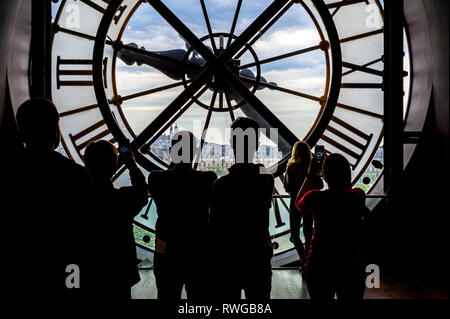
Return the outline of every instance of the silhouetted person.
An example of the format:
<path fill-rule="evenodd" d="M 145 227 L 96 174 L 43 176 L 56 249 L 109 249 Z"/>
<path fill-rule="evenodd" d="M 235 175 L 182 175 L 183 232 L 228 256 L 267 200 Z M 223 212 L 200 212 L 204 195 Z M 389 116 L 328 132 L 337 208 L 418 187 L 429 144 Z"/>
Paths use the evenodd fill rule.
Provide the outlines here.
<path fill-rule="evenodd" d="M 148 178 L 149 192 L 156 204 L 158 216 L 156 224 L 156 245 L 154 261 L 154 272 L 158 293 L 158 299 L 180 299 L 183 286 L 185 286 L 187 298 L 196 300 L 204 298 L 206 293 L 205 284 L 207 236 L 208 224 L 208 214 L 212 184 L 218 178 L 214 172 L 204 172 L 193 169 L 192 164 L 195 155 L 198 151 L 194 135 L 187 131 L 179 131 L 172 136 L 170 153 L 172 162 L 167 171 L 152 171 Z"/>
<path fill-rule="evenodd" d="M 364 279 L 363 256 L 361 246 L 361 235 L 362 221 L 365 211 L 365 194 L 363 190 L 351 187 L 351 171 L 349 162 L 341 154 L 332 154 L 325 158 L 323 166 L 323 176 L 328 185 L 329 189 L 321 191 L 315 190 L 310 191 L 303 196 L 300 191 L 296 207 L 304 214 L 312 214 L 314 219 L 314 232 L 306 274 L 306 281 L 309 294 L 312 299 L 333 299 L 336 293 L 338 299 L 361 299 L 364 294 Z"/>
<path fill-rule="evenodd" d="M 16 116 L 20 140 L 24 150 L 17 151 L 9 160 L 1 180 L 2 186 L 2 236 L 9 230 L 14 232 L 14 236 L 8 240 L 2 253 L 2 264 L 9 270 L 2 273 L 2 287 L 8 287 L 8 295 L 28 302 L 87 296 L 92 287 L 89 280 L 90 258 L 88 247 L 97 243 L 90 242 L 89 230 L 87 221 L 91 214 L 85 207 L 85 201 L 89 201 L 92 184 L 90 175 L 85 168 L 54 151 L 60 142 L 59 115 L 53 103 L 49 100 L 36 98 L 27 101 L 20 106 Z M 65 269 L 69 265 L 74 265 L 79 268 L 79 273 L 71 268 Z M 74 275 L 67 286 L 66 281 L 70 274 Z"/>
<path fill-rule="evenodd" d="M 210 213 L 210 228 L 211 264 L 213 297 L 221 300 L 234 299 L 240 299 L 242 288 L 247 299 L 256 300 L 265 300 L 270 299 L 271 285 L 271 260 L 273 253 L 269 231 L 269 213 L 274 185 L 274 179 L 267 171 L 262 164 L 253 164 L 253 159 L 259 143 L 259 127 L 256 121 L 249 118 L 239 117 L 232 123 L 231 144 L 235 155 L 236 163 L 229 168 L 229 173 L 216 181 L 213 186 L 212 199 Z"/>
<path fill-rule="evenodd" d="M 285 189 L 289 194 L 291 199 L 289 209 L 289 216 L 291 240 L 300 258 L 301 268 L 302 270 L 306 265 L 306 255 L 305 250 L 309 250 L 310 245 L 310 241 L 312 237 L 313 223 L 311 215 L 304 215 L 300 214 L 295 205 L 295 202 L 297 195 L 305 180 L 311 163 L 312 157 L 311 150 L 307 143 L 298 140 L 293 146 L 290 160 L 288 162 L 284 180 L 284 185 Z M 305 239 L 305 247 L 303 243 L 300 237 L 300 231 L 303 216 L 303 231 Z"/>
<path fill-rule="evenodd" d="M 137 267 L 137 262 L 135 242 L 133 231 L 133 219 L 148 202 L 148 192 L 145 177 L 137 166 L 132 152 L 120 155 L 120 159 L 129 171 L 132 186 L 122 187 L 117 189 L 113 186 L 112 179 L 118 168 L 119 157 L 115 146 L 108 141 L 100 140 L 89 144 L 86 148 L 84 157 L 86 166 L 91 173 L 95 182 L 94 191 L 96 206 L 96 211 L 92 221 L 97 228 L 97 244 L 102 248 L 98 250 L 96 257 L 96 265 L 100 266 L 98 270 L 97 283 L 99 287 L 99 298 L 123 300 L 131 299 L 131 287 L 137 283 L 140 279 Z"/>

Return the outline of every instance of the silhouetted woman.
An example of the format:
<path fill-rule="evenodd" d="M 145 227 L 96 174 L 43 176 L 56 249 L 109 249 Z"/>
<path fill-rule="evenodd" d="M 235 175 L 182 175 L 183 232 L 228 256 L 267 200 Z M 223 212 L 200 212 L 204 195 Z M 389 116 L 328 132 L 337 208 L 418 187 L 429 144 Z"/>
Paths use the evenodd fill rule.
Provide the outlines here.
<path fill-rule="evenodd" d="M 305 180 L 311 163 L 312 157 L 310 147 L 304 141 L 297 141 L 293 147 L 291 157 L 287 165 L 284 182 L 285 189 L 289 194 L 291 199 L 290 204 L 290 227 L 291 239 L 303 265 L 302 264 L 302 269 L 306 263 L 306 256 L 305 249 L 308 250 L 312 234 L 312 219 L 311 215 L 307 215 L 303 216 L 303 230 L 305 238 L 305 248 L 300 237 L 300 231 L 302 219 L 302 214 L 300 214 L 295 205 L 295 200 Z"/>
<path fill-rule="evenodd" d="M 323 176 L 328 185 L 329 189 L 322 191 L 314 190 L 307 192 L 302 198 L 302 191 L 298 195 L 296 206 L 305 215 L 312 214 L 314 221 L 314 231 L 306 274 L 306 282 L 309 294 L 312 299 L 333 299 L 336 293 L 337 299 L 361 299 L 364 294 L 364 277 L 363 258 L 361 246 L 361 236 L 362 220 L 365 210 L 365 194 L 363 190 L 351 187 L 351 172 L 350 165 L 346 158 L 339 154 L 333 154 L 326 157 L 323 166 Z"/>

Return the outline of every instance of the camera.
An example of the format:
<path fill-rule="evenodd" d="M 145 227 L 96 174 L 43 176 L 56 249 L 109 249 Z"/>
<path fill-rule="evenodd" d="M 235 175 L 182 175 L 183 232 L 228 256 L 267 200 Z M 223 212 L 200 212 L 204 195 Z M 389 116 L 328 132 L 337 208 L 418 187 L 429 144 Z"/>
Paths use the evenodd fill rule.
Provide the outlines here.
<path fill-rule="evenodd" d="M 118 140 L 119 148 L 118 146 L 119 155 L 129 155 L 131 152 L 131 145 L 129 139 L 125 138 Z"/>
<path fill-rule="evenodd" d="M 322 163 L 325 156 L 325 149 L 323 145 L 316 145 L 315 148 L 314 158 L 318 164 L 320 164 Z"/>

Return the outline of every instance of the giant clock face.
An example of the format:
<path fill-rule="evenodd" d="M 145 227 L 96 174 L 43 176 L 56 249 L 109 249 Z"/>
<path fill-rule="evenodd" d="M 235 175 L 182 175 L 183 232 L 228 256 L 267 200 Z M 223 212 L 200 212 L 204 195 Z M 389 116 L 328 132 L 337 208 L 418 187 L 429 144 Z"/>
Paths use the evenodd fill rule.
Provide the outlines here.
<path fill-rule="evenodd" d="M 276 249 L 276 258 L 280 259 L 293 249 L 289 234 L 288 201 L 279 176 L 284 169 L 292 145 L 298 140 L 306 140 L 311 146 L 322 144 L 328 152 L 340 152 L 348 158 L 352 166 L 354 184 L 359 183 L 364 173 L 368 189 L 377 176 L 371 162 L 379 149 L 383 133 L 383 103 L 382 80 L 383 29 L 382 6 L 378 1 L 280 0 L 275 1 L 207 0 L 164 1 L 154 0 L 67 0 L 61 2 L 54 20 L 52 61 L 53 73 L 52 96 L 61 114 L 62 146 L 65 153 L 79 163 L 83 162 L 84 149 L 91 140 L 106 139 L 114 143 L 120 137 L 130 138 L 139 165 L 146 172 L 167 167 L 170 135 L 178 129 L 189 129 L 197 135 L 202 150 L 196 165 L 198 169 L 215 171 L 219 175 L 225 174 L 234 161 L 229 144 L 229 125 L 237 116 L 253 117 L 265 131 L 255 160 L 270 168 L 276 177 L 276 188 L 270 218 L 270 230 Z M 141 255 L 150 257 L 154 247 L 154 226 L 157 217 L 155 203 L 151 202 L 135 219 L 136 242 Z M 129 184 L 126 170 L 121 168 L 113 180 L 117 186 Z"/>

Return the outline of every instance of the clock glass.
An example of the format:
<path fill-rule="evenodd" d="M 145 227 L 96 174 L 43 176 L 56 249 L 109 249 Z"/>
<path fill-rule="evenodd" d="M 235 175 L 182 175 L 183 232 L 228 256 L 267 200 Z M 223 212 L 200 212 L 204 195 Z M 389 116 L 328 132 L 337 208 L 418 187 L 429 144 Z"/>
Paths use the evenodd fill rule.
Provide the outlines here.
<path fill-rule="evenodd" d="M 264 164 L 276 177 L 270 220 L 270 229 L 275 249 L 274 264 L 281 264 L 295 258 L 289 232 L 289 199 L 282 185 L 282 173 L 295 140 L 306 140 L 312 147 L 316 144 L 324 145 L 327 152 L 340 152 L 352 163 L 353 182 L 368 192 L 383 170 L 372 165 L 374 159 L 382 160 L 383 114 L 382 72 L 383 68 L 383 5 L 379 1 L 297 0 L 286 1 L 212 0 L 161 1 L 151 0 L 64 0 L 54 5 L 52 64 L 52 96 L 61 114 L 62 145 L 59 150 L 79 163 L 83 162 L 84 149 L 92 140 L 105 139 L 115 143 L 118 138 L 129 137 L 140 166 L 146 174 L 153 169 L 165 169 L 169 163 L 170 136 L 178 130 L 192 130 L 197 137 L 201 151 L 197 156 L 196 169 L 215 171 L 219 176 L 225 174 L 234 161 L 229 142 L 229 128 L 232 121 L 241 115 L 255 118 L 264 130 L 255 161 Z M 140 257 L 151 259 L 154 246 L 154 228 L 157 216 L 155 204 L 150 200 L 148 205 L 135 219 L 135 237 Z M 129 184 L 127 172 L 121 167 L 114 178 L 115 186 Z M 405 83 L 409 83 L 409 69 L 405 68 Z"/>

